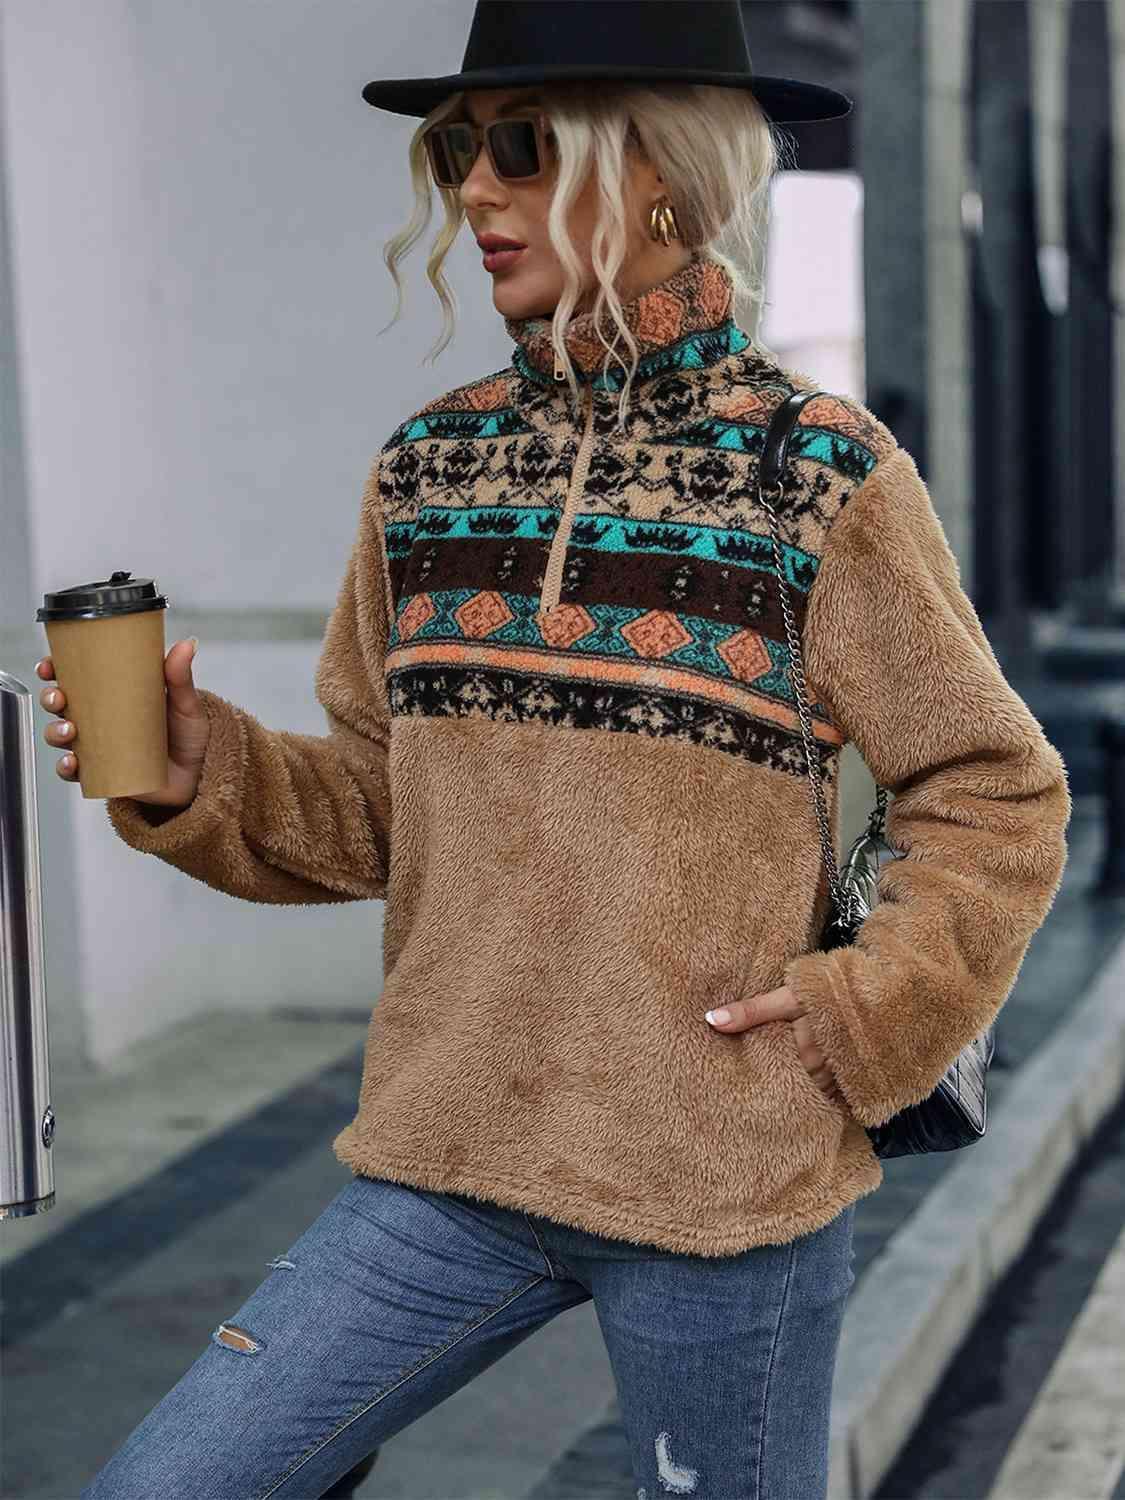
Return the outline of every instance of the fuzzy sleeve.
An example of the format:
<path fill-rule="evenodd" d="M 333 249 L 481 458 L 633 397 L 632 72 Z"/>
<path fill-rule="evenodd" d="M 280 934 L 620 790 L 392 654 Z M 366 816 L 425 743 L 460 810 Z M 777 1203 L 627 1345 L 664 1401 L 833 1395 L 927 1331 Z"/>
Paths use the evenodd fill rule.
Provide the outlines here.
<path fill-rule="evenodd" d="M 358 531 L 326 630 L 315 676 L 315 694 L 325 713 L 328 733 L 318 736 L 265 728 L 253 714 L 205 688 L 198 691 L 210 720 L 210 737 L 195 799 L 181 812 L 158 808 L 128 797 L 107 798 L 107 812 L 115 832 L 133 848 L 153 855 L 218 890 L 251 901 L 276 904 L 311 904 L 385 897 L 390 848 L 391 802 L 388 774 L 390 715 L 383 672 L 389 625 L 389 595 L 379 502 L 377 457 L 363 495 Z"/>
<path fill-rule="evenodd" d="M 960 582 L 959 568 L 912 455 L 896 447 L 852 493 L 831 527 L 808 602 L 804 647 L 809 692 L 821 700 L 863 757 L 877 783 L 891 789 L 886 838 L 905 855 L 881 866 L 877 903 L 850 947 L 805 953 L 787 963 L 785 975 L 857 1121 L 873 1127 L 930 1095 L 960 1051 L 993 1020 L 1013 987 L 1031 939 L 1052 906 L 1064 868 L 1071 805 L 1064 762 L 1025 703 L 1008 684 Z"/>

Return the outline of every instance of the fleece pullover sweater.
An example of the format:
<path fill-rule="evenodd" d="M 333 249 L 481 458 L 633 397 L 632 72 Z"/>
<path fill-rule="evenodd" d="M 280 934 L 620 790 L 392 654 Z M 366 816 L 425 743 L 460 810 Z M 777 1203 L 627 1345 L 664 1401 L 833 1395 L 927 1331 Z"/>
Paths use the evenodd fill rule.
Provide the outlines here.
<path fill-rule="evenodd" d="M 892 796 L 886 830 L 905 857 L 883 866 L 877 906 L 850 948 L 813 952 L 829 895 L 795 704 L 767 520 L 754 490 L 765 426 L 781 399 L 816 383 L 770 360 L 734 322 L 728 273 L 704 256 L 625 307 L 641 356 L 624 432 L 616 431 L 618 373 L 604 374 L 590 314 L 572 320 L 565 339 L 580 376 L 581 412 L 557 381 L 547 322 L 511 321 L 513 364 L 431 402 L 396 428 L 374 458 L 314 681 L 328 733 L 314 736 L 266 728 L 249 711 L 201 689 L 212 730 L 196 799 L 171 815 L 126 797 L 107 800 L 110 823 L 127 843 L 234 897 L 283 904 L 385 900 L 383 983 L 369 1024 L 357 1112 L 333 1140 L 336 1157 L 358 1174 L 475 1196 L 615 1238 L 708 1256 L 793 1240 L 880 1186 L 884 1172 L 864 1129 L 927 1097 L 960 1050 L 998 1015 L 1062 878 L 1070 803 L 1064 763 L 991 651 L 915 462 L 871 411 L 845 395 L 818 396 L 804 406 L 789 451 L 778 510 L 836 844 L 839 750 L 850 740 Z M 795 990 L 842 1094 L 829 1098 L 805 1069 L 789 1019 L 723 1035 L 704 1020 L 721 996 L 750 997 L 786 982 Z"/>

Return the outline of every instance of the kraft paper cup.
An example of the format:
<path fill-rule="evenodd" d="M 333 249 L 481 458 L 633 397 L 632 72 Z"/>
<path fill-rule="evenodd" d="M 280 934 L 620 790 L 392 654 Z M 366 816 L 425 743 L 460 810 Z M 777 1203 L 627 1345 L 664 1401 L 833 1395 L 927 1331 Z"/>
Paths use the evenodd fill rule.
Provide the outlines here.
<path fill-rule="evenodd" d="M 78 778 L 84 798 L 148 795 L 166 786 L 168 762 L 164 622 L 168 600 L 157 593 L 153 579 L 131 579 L 129 572 L 115 572 L 109 580 L 83 584 L 46 595 L 36 618 L 44 625 L 57 682 L 65 697 L 65 717 L 75 725 L 74 739 L 66 746 L 78 756 Z"/>

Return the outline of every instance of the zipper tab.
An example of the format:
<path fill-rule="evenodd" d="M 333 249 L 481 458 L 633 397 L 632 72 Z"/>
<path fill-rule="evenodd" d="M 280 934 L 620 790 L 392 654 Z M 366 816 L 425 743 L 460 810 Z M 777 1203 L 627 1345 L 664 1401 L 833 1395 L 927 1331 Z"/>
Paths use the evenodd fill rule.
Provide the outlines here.
<path fill-rule="evenodd" d="M 595 436 L 595 405 L 593 388 L 589 385 L 583 392 L 584 424 L 573 467 L 569 479 L 567 493 L 557 527 L 550 546 L 537 613 L 540 621 L 559 604 L 564 563 L 575 516 L 587 478 Z"/>
<path fill-rule="evenodd" d="M 566 381 L 566 373 L 565 368 L 558 354 L 556 352 L 554 367 L 554 381 L 561 383 Z"/>

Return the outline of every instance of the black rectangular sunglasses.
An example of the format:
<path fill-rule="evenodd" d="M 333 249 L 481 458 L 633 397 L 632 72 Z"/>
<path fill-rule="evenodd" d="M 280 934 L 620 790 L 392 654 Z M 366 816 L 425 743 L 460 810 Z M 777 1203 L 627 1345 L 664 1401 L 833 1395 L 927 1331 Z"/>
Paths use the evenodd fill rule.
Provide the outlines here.
<path fill-rule="evenodd" d="M 538 177 L 552 158 L 545 119 L 540 113 L 523 114 L 496 119 L 483 127 L 468 120 L 433 125 L 423 137 L 432 174 L 437 185 L 452 188 L 460 186 L 471 173 L 483 142 L 487 150 L 495 175 L 502 180 L 527 181 Z"/>

